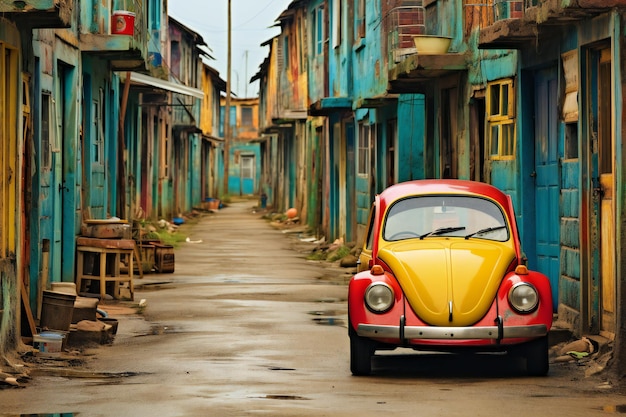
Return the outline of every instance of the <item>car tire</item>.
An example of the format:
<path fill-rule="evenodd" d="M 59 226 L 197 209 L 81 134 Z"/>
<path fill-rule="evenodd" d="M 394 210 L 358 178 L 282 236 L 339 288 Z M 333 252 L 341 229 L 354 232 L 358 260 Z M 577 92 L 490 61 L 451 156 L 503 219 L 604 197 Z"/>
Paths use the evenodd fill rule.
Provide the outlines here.
<path fill-rule="evenodd" d="M 352 375 L 357 376 L 367 376 L 371 374 L 372 369 L 371 362 L 375 352 L 375 342 L 369 339 L 358 336 L 350 324 L 349 326 L 350 350 L 350 367 Z"/>
<path fill-rule="evenodd" d="M 544 376 L 548 373 L 549 367 L 549 352 L 548 337 L 544 336 L 540 338 L 527 343 L 524 347 L 523 354 L 526 360 L 526 370 L 528 375 L 535 376 Z"/>

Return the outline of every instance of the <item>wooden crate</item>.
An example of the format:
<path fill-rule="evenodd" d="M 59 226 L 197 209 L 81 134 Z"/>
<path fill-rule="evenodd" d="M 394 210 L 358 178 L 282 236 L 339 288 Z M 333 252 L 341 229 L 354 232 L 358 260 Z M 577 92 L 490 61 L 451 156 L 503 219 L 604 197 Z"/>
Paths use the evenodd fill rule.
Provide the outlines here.
<path fill-rule="evenodd" d="M 139 272 L 139 267 L 141 267 L 143 273 L 148 273 L 152 272 L 152 271 L 155 266 L 155 246 L 149 243 L 147 244 L 142 244 L 138 245 L 139 250 L 141 255 L 141 261 L 142 265 L 135 265 L 136 272 Z"/>
<path fill-rule="evenodd" d="M 155 268 L 157 272 L 164 273 L 173 273 L 175 269 L 175 260 L 174 247 L 170 245 L 158 244 L 154 244 L 155 250 Z"/>

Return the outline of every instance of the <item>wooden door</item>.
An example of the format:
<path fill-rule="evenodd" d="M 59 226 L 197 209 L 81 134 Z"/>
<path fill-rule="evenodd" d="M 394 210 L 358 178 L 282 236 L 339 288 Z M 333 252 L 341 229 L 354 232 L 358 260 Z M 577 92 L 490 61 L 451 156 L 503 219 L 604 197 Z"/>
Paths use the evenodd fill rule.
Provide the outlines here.
<path fill-rule="evenodd" d="M 256 174 L 255 166 L 256 164 L 254 155 L 243 155 L 241 158 L 241 169 L 240 173 L 241 187 L 241 191 L 242 195 L 253 195 L 256 189 L 256 184 L 255 178 Z"/>
<path fill-rule="evenodd" d="M 536 246 L 536 259 L 534 265 L 531 261 L 531 266 L 548 276 L 551 283 L 553 295 L 553 308 L 556 312 L 558 304 L 558 287 L 560 272 L 560 179 L 558 140 L 558 82 L 555 70 L 545 70 L 537 73 L 535 80 L 535 187 L 535 202 L 536 220 L 535 224 Z"/>
<path fill-rule="evenodd" d="M 611 61 L 610 48 L 600 50 L 600 60 L 598 70 L 598 117 L 597 129 L 598 143 L 598 169 L 600 189 L 596 197 L 600 199 L 600 234 L 599 238 L 600 250 L 600 268 L 601 306 L 600 333 L 615 334 L 615 293 L 616 289 L 615 256 L 615 227 L 614 204 L 613 198 L 614 192 L 613 159 L 612 111 L 612 100 Z"/>

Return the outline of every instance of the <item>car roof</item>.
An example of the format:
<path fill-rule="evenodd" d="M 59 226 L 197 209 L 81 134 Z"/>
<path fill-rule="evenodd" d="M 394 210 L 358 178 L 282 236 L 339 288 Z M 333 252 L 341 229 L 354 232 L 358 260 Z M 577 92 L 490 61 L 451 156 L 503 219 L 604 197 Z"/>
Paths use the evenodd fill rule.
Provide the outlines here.
<path fill-rule="evenodd" d="M 503 207 L 507 209 L 509 205 L 507 195 L 499 189 L 492 185 L 477 181 L 450 179 L 434 179 L 430 180 L 416 180 L 399 183 L 391 186 L 380 193 L 379 198 L 382 204 L 386 206 L 390 204 L 397 199 L 412 196 L 439 194 L 456 194 L 471 195 L 485 197 L 495 200 Z"/>

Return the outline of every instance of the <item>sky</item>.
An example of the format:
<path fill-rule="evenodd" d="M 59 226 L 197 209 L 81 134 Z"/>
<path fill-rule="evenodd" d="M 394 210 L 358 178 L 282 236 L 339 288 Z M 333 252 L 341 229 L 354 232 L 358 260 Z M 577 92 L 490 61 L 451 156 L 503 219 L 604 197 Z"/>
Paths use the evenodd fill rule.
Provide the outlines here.
<path fill-rule="evenodd" d="M 232 49 L 231 56 L 231 83 L 232 91 L 240 98 L 257 96 L 259 88 L 257 81 L 249 85 L 249 81 L 258 71 L 260 66 L 269 53 L 269 47 L 260 45 L 280 33 L 280 29 L 274 26 L 277 18 L 288 6 L 294 0 L 231 0 L 232 31 L 231 38 Z M 200 34 L 211 50 L 211 54 L 216 60 L 204 61 L 210 66 L 216 69 L 223 80 L 227 80 L 228 32 L 228 0 L 168 0 L 168 14 L 192 30 Z"/>

